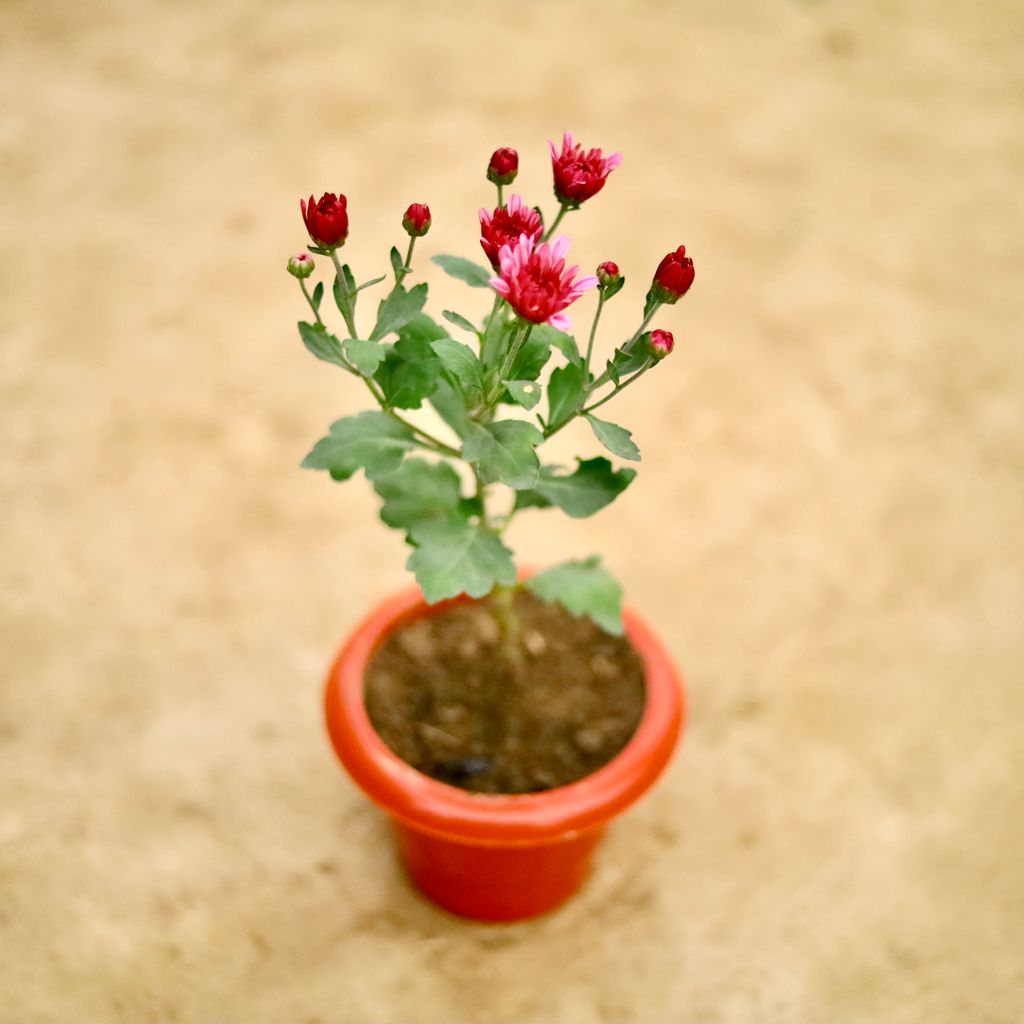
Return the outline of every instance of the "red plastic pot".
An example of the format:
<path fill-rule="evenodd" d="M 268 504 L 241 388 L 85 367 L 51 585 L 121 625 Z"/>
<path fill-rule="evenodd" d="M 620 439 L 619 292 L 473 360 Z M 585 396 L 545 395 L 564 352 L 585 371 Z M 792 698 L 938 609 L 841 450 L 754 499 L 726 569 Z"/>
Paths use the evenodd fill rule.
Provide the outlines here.
<path fill-rule="evenodd" d="M 366 712 L 363 696 L 365 668 L 372 654 L 392 630 L 411 619 L 438 612 L 453 602 L 428 607 L 415 587 L 388 598 L 358 625 L 340 652 L 327 680 L 325 706 L 327 727 L 336 753 L 355 782 L 392 817 L 402 858 L 414 883 L 437 904 L 459 915 L 488 921 L 508 921 L 540 915 L 564 902 L 581 886 L 589 871 L 591 855 L 608 822 L 649 789 L 665 767 L 678 740 L 684 716 L 682 683 L 662 645 L 634 612 L 624 611 L 626 635 L 644 659 L 647 691 L 644 711 L 636 732 L 617 757 L 597 771 L 572 784 L 544 792 L 522 795 L 477 795 L 429 778 L 398 758 L 377 735 Z"/>

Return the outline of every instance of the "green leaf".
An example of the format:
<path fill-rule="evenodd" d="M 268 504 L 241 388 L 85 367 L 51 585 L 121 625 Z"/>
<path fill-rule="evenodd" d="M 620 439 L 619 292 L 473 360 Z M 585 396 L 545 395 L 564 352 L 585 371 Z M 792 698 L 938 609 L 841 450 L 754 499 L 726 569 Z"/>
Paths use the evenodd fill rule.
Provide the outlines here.
<path fill-rule="evenodd" d="M 342 345 L 342 349 L 346 357 L 363 377 L 372 377 L 385 357 L 386 351 L 379 343 L 357 339 L 347 339 Z"/>
<path fill-rule="evenodd" d="M 314 308 L 318 314 L 320 309 L 324 293 L 324 285 L 322 281 L 316 284 L 312 296 L 312 303 Z"/>
<path fill-rule="evenodd" d="M 642 368 L 648 361 L 649 355 L 640 344 L 636 343 L 630 348 L 625 346 L 616 350 L 612 359 L 607 362 L 606 371 L 611 380 L 617 385 L 622 377 L 630 374 Z"/>
<path fill-rule="evenodd" d="M 582 364 L 582 358 L 575 340 L 572 336 L 549 325 L 541 324 L 534 328 L 531 334 L 531 338 L 539 332 L 548 345 L 557 349 L 564 355 L 569 362 Z"/>
<path fill-rule="evenodd" d="M 600 563 L 600 558 L 592 557 L 585 560 L 572 561 L 555 566 L 533 576 L 526 581 L 527 588 L 544 600 L 559 602 L 574 615 L 591 617 L 603 630 L 619 636 L 624 632 L 621 618 L 622 588 Z"/>
<path fill-rule="evenodd" d="M 387 297 L 381 301 L 378 310 L 377 322 L 370 336 L 370 340 L 377 340 L 394 331 L 398 331 L 417 316 L 425 304 L 427 296 L 427 285 L 422 283 L 407 291 L 398 284 Z"/>
<path fill-rule="evenodd" d="M 360 285 L 354 290 L 356 293 L 379 283 L 385 280 L 385 276 L 381 276 L 367 281 Z"/>
<path fill-rule="evenodd" d="M 464 442 L 463 457 L 476 465 L 478 473 L 483 483 L 487 484 L 499 481 L 515 489 L 529 489 L 538 482 L 539 462 L 535 449 L 543 440 L 541 432 L 531 424 L 516 420 L 504 420 L 485 426 L 474 423 Z"/>
<path fill-rule="evenodd" d="M 396 280 L 399 276 L 404 268 L 404 260 L 397 247 L 392 247 L 390 251 L 390 261 Z"/>
<path fill-rule="evenodd" d="M 314 325 L 301 321 L 298 326 L 302 341 L 306 348 L 320 360 L 348 369 L 342 353 L 342 347 L 337 337 L 329 333 L 322 324 Z"/>
<path fill-rule="evenodd" d="M 551 467 L 544 467 L 532 493 L 517 495 L 517 508 L 557 506 L 573 518 L 582 518 L 592 515 L 612 502 L 635 479 L 636 471 L 628 468 L 613 470 L 610 462 L 604 456 L 588 460 L 578 460 L 579 465 L 573 474 L 559 474 Z"/>
<path fill-rule="evenodd" d="M 396 471 L 374 480 L 375 490 L 384 501 L 380 514 L 382 520 L 389 526 L 407 530 L 427 520 L 440 519 L 466 519 L 461 503 L 461 487 L 458 475 L 451 466 L 443 462 L 432 463 L 418 458 L 406 458 Z"/>
<path fill-rule="evenodd" d="M 515 359 L 509 371 L 509 380 L 533 381 L 537 379 L 549 359 L 551 343 L 546 332 L 535 327 Z"/>
<path fill-rule="evenodd" d="M 432 256 L 430 260 L 451 276 L 464 282 L 473 287 L 485 288 L 489 287 L 489 282 L 492 276 L 492 272 L 465 258 L 443 254 Z"/>
<path fill-rule="evenodd" d="M 414 573 L 428 603 L 433 603 L 465 593 L 474 599 L 486 596 L 496 584 L 511 584 L 515 582 L 516 574 L 511 552 L 496 535 L 477 524 L 453 520 L 434 520 L 418 524 L 411 530 L 411 540 L 416 546 L 406 565 Z"/>
<path fill-rule="evenodd" d="M 350 296 L 354 296 L 357 290 L 354 275 L 349 265 L 345 263 L 342 268 L 347 289 Z"/>
<path fill-rule="evenodd" d="M 465 438 L 473 426 L 473 422 L 469 417 L 465 402 L 452 385 L 443 378 L 439 382 L 437 388 L 429 398 L 430 403 L 438 414 L 451 429 L 461 438 Z"/>
<path fill-rule="evenodd" d="M 513 401 L 528 410 L 534 408 L 540 401 L 542 394 L 542 386 L 537 382 L 517 380 L 506 382 L 507 390 Z"/>
<path fill-rule="evenodd" d="M 414 435 L 410 429 L 382 412 L 369 411 L 331 423 L 329 434 L 317 442 L 301 464 L 305 468 L 328 470 L 335 480 L 346 480 L 362 468 L 370 479 L 392 472 L 401 464 L 406 452 L 414 447 Z"/>
<path fill-rule="evenodd" d="M 399 339 L 390 349 L 375 375 L 375 379 L 382 389 L 387 406 L 391 408 L 414 409 L 421 407 L 423 399 L 432 395 L 440 379 L 441 364 L 431 347 L 432 341 L 445 336 L 444 330 L 426 315 L 418 314 L 399 330 Z"/>
<path fill-rule="evenodd" d="M 337 307 L 344 317 L 347 307 L 347 297 L 341 283 L 341 279 L 336 274 L 332 284 L 332 291 Z"/>
<path fill-rule="evenodd" d="M 432 342 L 432 348 L 451 377 L 461 390 L 468 404 L 473 405 L 479 402 L 483 386 L 483 369 L 476 355 L 469 346 L 446 337 Z"/>
<path fill-rule="evenodd" d="M 469 320 L 456 312 L 449 310 L 444 310 L 441 315 L 451 323 L 461 328 L 478 336 L 480 332 L 477 329 Z"/>
<path fill-rule="evenodd" d="M 582 367 L 577 364 L 570 363 L 553 371 L 548 384 L 549 422 L 552 426 L 556 426 L 572 416 L 581 405 L 585 396 Z"/>
<path fill-rule="evenodd" d="M 641 456 L 640 450 L 634 442 L 630 431 L 613 423 L 599 419 L 591 414 L 587 414 L 586 418 L 590 424 L 597 439 L 611 452 L 623 458 L 634 461 L 641 461 Z"/>

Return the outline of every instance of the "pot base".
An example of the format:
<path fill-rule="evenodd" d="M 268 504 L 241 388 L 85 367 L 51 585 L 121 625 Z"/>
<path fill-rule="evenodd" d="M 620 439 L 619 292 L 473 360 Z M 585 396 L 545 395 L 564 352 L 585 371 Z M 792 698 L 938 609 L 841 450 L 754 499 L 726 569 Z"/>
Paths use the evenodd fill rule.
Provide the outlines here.
<path fill-rule="evenodd" d="M 408 874 L 418 889 L 441 907 L 459 916 L 490 922 L 510 922 L 535 917 L 555 909 L 577 892 L 590 873 L 593 850 L 604 833 L 604 828 L 593 829 L 550 844 L 487 849 L 487 856 L 482 858 L 480 846 L 448 841 L 395 823 L 396 839 Z"/>

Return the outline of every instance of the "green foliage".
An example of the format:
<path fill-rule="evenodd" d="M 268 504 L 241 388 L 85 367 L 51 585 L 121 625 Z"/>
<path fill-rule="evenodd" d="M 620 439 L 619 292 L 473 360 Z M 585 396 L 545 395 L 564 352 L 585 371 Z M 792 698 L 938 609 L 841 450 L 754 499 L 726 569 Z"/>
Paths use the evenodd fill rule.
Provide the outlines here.
<path fill-rule="evenodd" d="M 571 417 L 580 407 L 585 396 L 585 392 L 583 380 L 584 372 L 582 367 L 575 363 L 570 363 L 551 372 L 548 386 L 549 424 L 556 425 Z"/>
<path fill-rule="evenodd" d="M 386 354 L 386 350 L 377 342 L 355 339 L 347 339 L 342 345 L 342 350 L 346 358 L 363 377 L 372 377 L 378 369 Z"/>
<path fill-rule="evenodd" d="M 514 380 L 506 382 L 507 393 L 513 401 L 525 409 L 529 410 L 534 408 L 541 400 L 543 389 L 541 385 L 533 381 Z"/>
<path fill-rule="evenodd" d="M 492 531 L 466 520 L 435 519 L 416 524 L 410 532 L 411 540 L 416 547 L 407 562 L 407 567 L 414 573 L 428 603 L 433 603 L 465 593 L 476 598 L 486 596 L 496 584 L 510 584 L 516 581 L 516 573 L 511 552 Z"/>
<path fill-rule="evenodd" d="M 432 342 L 446 336 L 444 330 L 426 315 L 420 313 L 399 329 L 399 339 L 390 349 L 374 377 L 382 390 L 387 408 L 416 409 L 420 407 L 424 398 L 429 397 L 437 387 L 441 372 L 441 363 L 432 348 Z"/>
<path fill-rule="evenodd" d="M 462 504 L 460 479 L 453 468 L 445 462 L 431 462 L 418 458 L 406 458 L 396 470 L 375 480 L 373 488 L 384 501 L 380 514 L 382 520 L 391 527 L 408 530 L 430 520 L 466 519 L 468 509 Z"/>
<path fill-rule="evenodd" d="M 312 296 L 312 304 L 318 315 L 321 306 L 324 293 L 324 287 L 323 282 L 318 282 L 313 291 Z"/>
<path fill-rule="evenodd" d="M 320 360 L 342 367 L 347 368 L 341 345 L 337 337 L 327 331 L 322 324 L 313 325 L 305 322 L 300 322 L 298 326 L 302 342 L 309 351 Z"/>
<path fill-rule="evenodd" d="M 432 342 L 432 350 L 437 355 L 452 381 L 463 395 L 468 406 L 473 407 L 481 402 L 484 383 L 483 368 L 477 356 L 469 346 L 447 337 Z"/>
<path fill-rule="evenodd" d="M 430 404 L 446 424 L 461 438 L 465 438 L 472 428 L 473 422 L 470 418 L 464 400 L 454 387 L 442 378 L 429 398 Z"/>
<path fill-rule="evenodd" d="M 634 461 L 640 461 L 641 454 L 639 449 L 632 439 L 631 431 L 612 423 L 600 419 L 589 413 L 586 418 L 590 424 L 596 437 L 609 451 L 623 458 Z"/>
<path fill-rule="evenodd" d="M 584 518 L 592 515 L 609 504 L 628 487 L 637 474 L 634 469 L 613 470 L 610 462 L 604 456 L 587 460 L 578 460 L 578 468 L 571 474 L 558 473 L 555 467 L 544 467 L 536 484 L 531 491 L 521 492 L 517 497 L 517 508 L 556 506 L 573 518 Z"/>
<path fill-rule="evenodd" d="M 394 420 L 383 412 L 369 411 L 332 422 L 328 435 L 318 441 L 302 462 L 304 468 L 327 470 L 335 480 L 345 481 L 361 468 L 371 480 L 397 470 L 406 453 L 415 446 L 414 434 L 410 428 Z"/>
<path fill-rule="evenodd" d="M 512 363 L 508 376 L 509 380 L 536 381 L 549 359 L 551 346 L 550 338 L 544 329 L 544 324 L 533 328 L 530 335 Z"/>
<path fill-rule="evenodd" d="M 400 285 L 396 285 L 392 292 L 379 304 L 376 324 L 369 339 L 376 341 L 393 332 L 398 332 L 417 317 L 426 302 L 427 292 L 427 285 L 422 283 L 407 291 Z"/>
<path fill-rule="evenodd" d="M 650 359 L 649 353 L 638 342 L 630 346 L 624 346 L 616 349 L 612 359 L 608 361 L 606 368 L 607 375 L 615 384 L 619 384 L 621 378 L 645 367 Z"/>
<path fill-rule="evenodd" d="M 483 484 L 499 482 L 517 490 L 531 488 L 537 483 L 540 465 L 535 449 L 544 440 L 541 432 L 530 423 L 514 420 L 505 420 L 485 425 L 474 423 L 464 441 L 463 456 L 474 465 Z"/>
<path fill-rule="evenodd" d="M 546 324 L 541 324 L 534 328 L 531 337 L 540 333 L 541 340 L 547 343 L 549 347 L 555 348 L 563 354 L 568 362 L 582 365 L 583 360 L 576 341 L 572 336 Z"/>
<path fill-rule="evenodd" d="M 621 616 L 622 588 L 602 566 L 599 557 L 592 557 L 585 560 L 572 561 L 555 566 L 533 576 L 526 582 L 526 586 L 540 598 L 561 603 L 574 615 L 591 617 L 601 628 L 612 634 L 621 635 L 623 631 Z"/>
<path fill-rule="evenodd" d="M 466 318 L 454 311 L 448 310 L 444 310 L 441 315 L 448 321 L 454 325 L 475 335 L 480 335 L 478 329 Z"/>
<path fill-rule="evenodd" d="M 443 254 L 432 256 L 431 261 L 451 276 L 473 287 L 488 288 L 490 280 L 493 275 L 491 271 L 465 258 Z"/>

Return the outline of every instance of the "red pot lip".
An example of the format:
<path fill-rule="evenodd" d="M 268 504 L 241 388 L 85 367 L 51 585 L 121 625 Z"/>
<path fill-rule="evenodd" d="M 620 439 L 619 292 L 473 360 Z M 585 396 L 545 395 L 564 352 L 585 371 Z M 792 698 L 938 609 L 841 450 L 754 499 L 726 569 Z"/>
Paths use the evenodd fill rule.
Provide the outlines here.
<path fill-rule="evenodd" d="M 373 729 L 363 702 L 363 675 L 372 653 L 389 632 L 405 621 L 438 612 L 465 598 L 428 605 L 415 585 L 387 597 L 354 628 L 332 666 L 325 688 L 325 714 L 329 737 L 344 767 L 368 797 L 400 822 L 412 828 L 465 843 L 484 845 L 537 844 L 603 826 L 649 789 L 666 766 L 677 743 L 685 717 L 685 700 L 681 679 L 660 641 L 636 613 L 626 607 L 623 612 L 624 631 L 644 661 L 647 690 L 645 707 L 637 730 L 618 756 L 597 771 L 569 785 L 538 793 L 515 795 L 474 794 L 427 777 L 394 754 Z"/>

